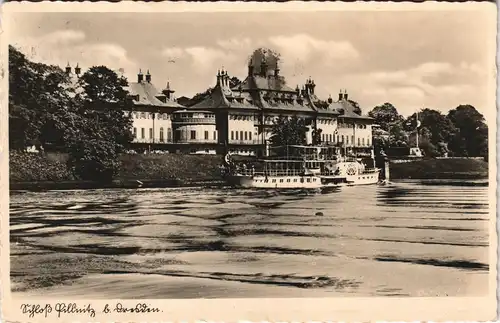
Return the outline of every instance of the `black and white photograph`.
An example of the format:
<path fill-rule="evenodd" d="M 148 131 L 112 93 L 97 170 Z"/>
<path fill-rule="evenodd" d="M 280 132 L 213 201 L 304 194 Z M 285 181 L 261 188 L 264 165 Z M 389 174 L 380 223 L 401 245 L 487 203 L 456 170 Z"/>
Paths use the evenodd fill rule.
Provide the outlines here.
<path fill-rule="evenodd" d="M 52 298 L 103 300 L 110 299 L 309 299 L 340 298 L 345 301 L 358 298 L 494 298 L 496 269 L 496 102 L 496 10 L 494 4 L 465 10 L 467 4 L 454 3 L 440 10 L 419 9 L 407 10 L 381 9 L 319 10 L 272 10 L 214 10 L 164 12 L 15 11 L 8 15 L 8 124 L 1 127 L 5 134 L 4 158 L 8 158 L 8 243 L 9 253 L 10 297 L 21 300 Z"/>

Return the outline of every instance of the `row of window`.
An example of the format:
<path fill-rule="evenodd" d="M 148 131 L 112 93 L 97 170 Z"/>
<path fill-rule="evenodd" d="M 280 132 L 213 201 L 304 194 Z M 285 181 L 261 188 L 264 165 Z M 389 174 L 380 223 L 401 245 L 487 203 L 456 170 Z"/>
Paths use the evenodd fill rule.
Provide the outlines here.
<path fill-rule="evenodd" d="M 237 115 L 229 115 L 229 120 L 236 120 L 249 121 L 253 121 L 257 119 L 258 118 L 253 116 Z"/>
<path fill-rule="evenodd" d="M 153 119 L 154 114 L 156 119 L 165 120 L 171 119 L 170 115 L 166 113 L 158 113 L 158 114 L 146 112 L 134 112 L 133 115 L 136 119 Z M 229 115 L 229 120 L 255 121 L 259 118 L 255 116 L 233 115 Z M 320 119 L 319 118 L 318 123 L 321 124 L 333 125 L 335 122 L 334 120 Z M 339 123 L 338 126 L 340 128 L 353 128 L 355 124 L 347 123 Z M 269 122 L 278 120 L 279 116 L 266 116 L 264 118 L 265 122 Z M 193 118 L 193 113 L 183 113 L 179 115 L 181 119 Z M 202 115 L 196 116 L 194 117 L 207 118 L 215 118 L 215 114 L 206 114 Z M 356 124 L 356 128 L 361 129 L 366 129 L 368 125 L 360 124 Z"/>
<path fill-rule="evenodd" d="M 252 140 L 252 132 L 250 131 L 231 131 L 231 140 Z"/>
<path fill-rule="evenodd" d="M 214 114 L 196 113 L 181 113 L 180 116 L 181 119 L 198 118 L 215 118 L 215 116 Z"/>
<path fill-rule="evenodd" d="M 349 136 L 339 135 L 335 136 L 331 134 L 322 134 L 322 138 L 321 138 L 323 142 L 346 142 L 346 144 L 353 143 L 355 140 L 354 135 L 350 137 Z M 231 140 L 252 140 L 252 131 L 231 131 Z M 145 139 L 146 137 L 145 128 L 140 128 L 140 138 L 138 135 L 137 128 L 133 127 L 133 133 L 134 137 L 140 139 Z M 357 137 L 357 146 L 365 146 L 365 141 L 367 146 L 371 145 L 370 144 L 370 138 L 361 138 Z M 181 130 L 177 130 L 178 134 L 178 138 L 175 140 L 187 139 L 187 132 L 188 131 L 184 130 L 184 135 L 182 135 L 183 131 Z M 197 132 L 191 129 L 189 139 L 191 140 L 202 139 L 197 137 Z M 160 142 L 164 142 L 164 128 L 160 126 Z M 167 141 L 171 141 L 172 133 L 170 127 L 167 130 Z M 204 131 L 204 135 L 202 138 L 209 141 L 209 131 Z M 149 139 L 153 139 L 154 136 L 153 132 L 153 128 L 149 128 Z M 217 132 L 213 130 L 213 140 L 217 140 Z"/>
<path fill-rule="evenodd" d="M 363 124 L 359 124 L 353 125 L 355 124 L 349 123 L 340 123 L 339 121 L 338 126 L 340 128 L 354 128 L 355 125 L 358 130 L 359 129 L 367 129 L 367 125 Z"/>
<path fill-rule="evenodd" d="M 318 119 L 318 124 L 334 125 L 335 123 L 335 121 L 331 119 Z"/>
<path fill-rule="evenodd" d="M 315 178 L 307 178 L 306 181 L 308 183 L 315 182 L 319 179 Z M 265 180 L 256 180 L 256 182 L 262 182 L 267 183 L 270 181 L 267 179 L 263 179 Z M 277 183 L 277 179 L 273 179 L 272 178 L 271 183 Z M 293 178 L 293 182 L 296 183 L 298 182 L 298 180 L 297 178 Z M 292 179 L 287 179 L 286 182 L 288 183 L 292 182 Z M 280 184 L 281 183 L 284 183 L 284 179 L 279 179 Z M 302 177 L 301 182 L 305 181 L 304 180 Z"/>
<path fill-rule="evenodd" d="M 321 138 L 323 142 L 333 142 L 331 143 L 340 142 L 346 142 L 346 144 L 349 144 L 349 139 L 350 139 L 351 139 L 351 143 L 354 144 L 355 142 L 355 138 L 353 134 L 350 138 L 349 138 L 349 136 L 339 135 L 335 136 L 331 134 L 322 134 Z M 365 138 L 362 138 L 358 137 L 357 140 L 357 146 L 365 146 Z M 366 137 L 366 146 L 370 146 L 370 139 Z"/>
<path fill-rule="evenodd" d="M 197 135 L 197 131 L 195 130 L 190 130 L 189 134 L 189 138 L 188 136 L 188 132 L 184 129 L 185 130 L 176 130 L 175 133 L 175 139 L 176 141 L 187 140 L 197 140 L 199 139 L 210 140 L 210 135 L 209 131 L 204 131 L 203 135 L 205 136 L 198 138 Z M 217 132 L 213 130 L 212 139 L 213 140 L 217 140 Z"/>
<path fill-rule="evenodd" d="M 156 119 L 168 120 L 170 119 L 170 115 L 166 113 L 157 113 L 155 116 L 155 113 L 143 112 L 134 112 L 133 115 L 135 119 L 153 119 L 153 117 L 154 115 Z"/>
<path fill-rule="evenodd" d="M 140 128 L 140 137 L 138 137 L 138 130 L 135 126 L 133 129 L 133 134 L 135 138 L 140 139 L 146 139 L 146 129 L 144 128 Z M 159 141 L 162 142 L 164 141 L 164 128 L 160 126 L 160 136 Z M 167 131 L 167 141 L 171 141 L 172 139 L 172 133 L 170 128 L 168 128 Z M 149 128 L 149 139 L 153 139 L 154 137 L 153 128 Z"/>

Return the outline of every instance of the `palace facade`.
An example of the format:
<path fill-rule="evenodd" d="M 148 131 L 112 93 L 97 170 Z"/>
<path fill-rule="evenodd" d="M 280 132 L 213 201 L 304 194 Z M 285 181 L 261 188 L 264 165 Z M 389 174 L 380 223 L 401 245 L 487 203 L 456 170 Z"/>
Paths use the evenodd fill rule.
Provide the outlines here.
<path fill-rule="evenodd" d="M 145 75 L 139 70 L 136 82 L 129 82 L 128 91 L 134 106 L 134 111 L 130 112 L 133 120 L 132 130 L 134 137 L 132 148 L 138 152 L 159 150 L 173 152 L 210 154 L 230 152 L 247 155 L 254 155 L 262 152 L 271 136 L 272 124 L 281 116 L 296 117 L 304 120 L 308 127 L 307 142 L 311 145 L 313 128 L 321 131 L 321 144 L 337 146 L 345 154 L 370 155 L 372 146 L 372 118 L 361 114 L 348 98 L 347 91 L 340 91 L 337 101 L 331 98 L 320 100 L 315 93 L 316 83 L 311 77 L 300 87 L 290 88 L 281 74 L 277 61 L 254 53 L 248 64 L 248 74 L 242 83 L 236 86 L 230 86 L 230 76 L 226 70 L 218 70 L 215 79 L 215 85 L 210 94 L 201 101 L 190 107 L 186 107 L 178 103 L 174 96 L 175 92 L 168 82 L 163 90 L 159 90 L 152 84 L 152 76 L 148 70 Z"/>

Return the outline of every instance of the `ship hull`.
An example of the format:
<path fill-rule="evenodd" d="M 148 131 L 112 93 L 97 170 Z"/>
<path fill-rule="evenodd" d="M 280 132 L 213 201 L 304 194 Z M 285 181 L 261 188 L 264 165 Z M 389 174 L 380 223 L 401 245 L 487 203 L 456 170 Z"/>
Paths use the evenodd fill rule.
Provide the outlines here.
<path fill-rule="evenodd" d="M 255 176 L 233 175 L 227 178 L 227 183 L 234 187 L 247 188 L 279 189 L 315 189 L 324 187 L 320 177 L 316 176 L 267 176 L 269 177 L 261 176 Z"/>
<path fill-rule="evenodd" d="M 333 187 L 365 185 L 371 185 L 379 183 L 379 170 L 367 173 L 362 173 L 348 177 L 322 176 L 267 176 L 233 175 L 227 177 L 226 179 L 229 185 L 240 188 L 251 188 L 274 189 L 313 189 Z"/>
<path fill-rule="evenodd" d="M 349 176 L 347 179 L 347 183 L 349 186 L 366 185 L 371 185 L 379 183 L 380 179 L 379 178 L 380 170 L 375 171 L 367 173 L 361 173 L 353 176 Z"/>

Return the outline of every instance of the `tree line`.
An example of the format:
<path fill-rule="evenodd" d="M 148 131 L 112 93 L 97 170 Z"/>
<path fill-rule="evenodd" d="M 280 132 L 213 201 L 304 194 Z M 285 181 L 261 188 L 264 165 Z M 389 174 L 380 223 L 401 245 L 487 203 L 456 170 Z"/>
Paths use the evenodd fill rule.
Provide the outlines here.
<path fill-rule="evenodd" d="M 379 153 L 383 150 L 394 147 L 417 147 L 417 130 L 418 132 L 418 147 L 429 157 L 449 156 L 462 157 L 488 157 L 488 129 L 483 116 L 472 105 L 461 105 L 450 111 L 446 116 L 437 110 L 425 109 L 418 112 L 418 121 L 416 113 L 406 118 L 399 114 L 396 108 L 390 102 L 373 108 L 367 115 L 374 119 L 373 142 L 375 153 Z M 302 145 L 306 144 L 306 134 L 308 130 L 305 121 L 296 117 L 289 118 L 283 116 L 274 121 L 270 141 L 272 146 Z M 312 145 L 321 145 L 321 129 L 316 129 L 312 122 Z M 359 105 L 353 100 L 356 114 L 362 114 Z"/>
<path fill-rule="evenodd" d="M 127 80 L 105 66 L 94 66 L 83 73 L 78 79 L 74 79 L 59 67 L 31 61 L 22 53 L 12 46 L 9 46 L 9 149 L 14 150 L 23 150 L 32 145 L 40 149 L 48 149 L 68 153 L 68 165 L 77 177 L 84 180 L 111 181 L 119 169 L 118 155 L 126 149 L 133 137 L 131 132 L 132 122 L 131 114 L 123 111 L 133 111 L 133 104 L 126 89 Z"/>
<path fill-rule="evenodd" d="M 418 111 L 418 121 L 416 112 L 406 118 L 399 114 L 396 108 L 390 103 L 385 103 L 373 108 L 368 114 L 380 128 L 380 130 L 374 130 L 373 142 L 376 150 L 385 149 L 389 147 L 416 147 L 418 130 L 418 146 L 423 150 L 425 155 L 431 157 L 447 156 L 464 157 L 488 157 L 488 129 L 483 115 L 470 105 L 461 105 L 449 111 L 446 115 L 436 110 L 426 108 Z"/>

